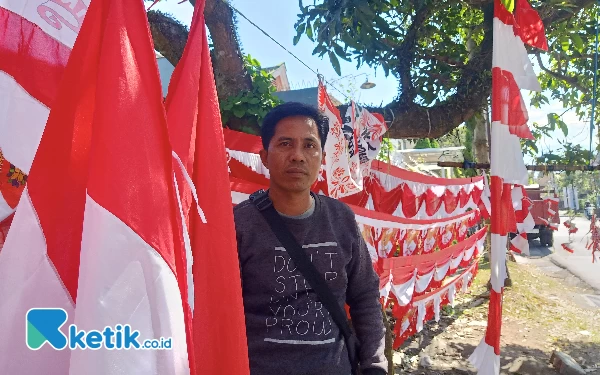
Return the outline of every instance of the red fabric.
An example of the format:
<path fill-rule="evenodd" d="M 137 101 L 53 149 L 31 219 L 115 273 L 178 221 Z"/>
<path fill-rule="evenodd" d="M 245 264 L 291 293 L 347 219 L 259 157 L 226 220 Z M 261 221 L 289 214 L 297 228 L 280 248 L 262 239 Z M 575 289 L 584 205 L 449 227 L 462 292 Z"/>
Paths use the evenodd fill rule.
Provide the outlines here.
<path fill-rule="evenodd" d="M 527 110 L 519 88 L 512 73 L 497 67 L 492 67 L 492 86 L 493 90 L 492 95 L 492 122 L 499 122 L 504 125 L 509 126 L 510 133 L 519 137 L 533 140 L 534 138 L 527 124 L 528 118 Z"/>
<path fill-rule="evenodd" d="M 76 302 L 81 240 L 86 192 L 100 205 L 114 214 L 156 250 L 175 273 L 175 255 L 182 240 L 178 237 L 176 202 L 172 181 L 171 153 L 163 107 L 159 76 L 144 7 L 141 2 L 113 1 L 92 2 L 68 64 L 34 161 L 28 183 L 28 189 L 46 240 L 48 255 L 72 299 Z M 61 176 L 61 184 L 56 183 L 57 174 Z"/>
<path fill-rule="evenodd" d="M 459 197 L 453 194 L 450 190 L 446 190 L 443 197 L 444 204 L 446 212 L 447 213 L 451 213 L 455 211 L 458 206 L 459 201 Z M 473 191 L 477 190 L 479 189 L 473 189 L 475 190 Z M 462 189 L 459 191 L 463 191 Z"/>
<path fill-rule="evenodd" d="M 514 25 L 514 17 L 512 13 L 507 10 L 500 0 L 494 0 L 494 17 L 499 19 L 499 20 L 505 24 L 510 25 Z"/>
<path fill-rule="evenodd" d="M 496 355 L 500 355 L 501 323 L 502 325 L 502 293 L 496 293 L 492 288 L 490 291 L 490 297 L 488 319 L 488 324 L 485 338 L 485 342 L 493 348 Z"/>
<path fill-rule="evenodd" d="M 206 217 L 207 223 L 202 223 L 188 187 L 182 191 L 182 200 L 190 234 L 193 258 L 194 296 L 193 337 L 196 370 L 190 373 L 213 375 L 227 374 L 249 374 L 249 369 L 244 311 L 241 290 L 241 282 L 232 210 L 226 209 L 231 203 L 230 181 L 227 171 L 227 158 L 215 84 L 203 13 L 205 1 L 197 0 L 188 41 L 182 57 L 172 77 L 166 102 L 168 114 L 169 132 L 174 151 L 180 156 L 197 189 L 199 204 Z M 179 187 L 186 187 L 187 183 L 178 175 Z"/>
<path fill-rule="evenodd" d="M 518 34 L 525 44 L 547 51 L 548 47 L 547 39 L 545 33 L 545 28 L 542 20 L 537 11 L 533 9 L 528 0 L 517 0 L 514 15 L 517 28 L 518 26 Z"/>
<path fill-rule="evenodd" d="M 1 221 L 0 222 L 0 251 L 1 251 L 5 242 L 10 227 L 14 216 L 14 213 L 13 213 L 5 219 Z"/>
<path fill-rule="evenodd" d="M 28 93 L 47 107 L 51 107 L 54 102 L 71 50 L 46 33 L 38 26 L 19 15 L 0 7 L 0 69 L 15 79 Z"/>
<path fill-rule="evenodd" d="M 14 167 L 8 160 L 4 159 L 0 150 L 0 194 L 7 204 L 14 209 L 17 205 L 24 189 L 27 176 L 22 174 L 22 172 Z"/>
<path fill-rule="evenodd" d="M 444 200 L 445 194 L 439 197 L 429 189 L 425 192 L 426 213 L 428 216 L 432 216 L 437 213 L 441 205 Z"/>

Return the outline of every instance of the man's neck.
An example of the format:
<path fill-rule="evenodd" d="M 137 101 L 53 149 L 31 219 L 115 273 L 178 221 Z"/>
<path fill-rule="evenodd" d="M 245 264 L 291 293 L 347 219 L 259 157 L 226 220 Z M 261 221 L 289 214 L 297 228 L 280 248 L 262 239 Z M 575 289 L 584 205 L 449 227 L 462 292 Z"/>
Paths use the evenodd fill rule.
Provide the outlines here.
<path fill-rule="evenodd" d="M 293 216 L 299 216 L 306 212 L 311 206 L 311 200 L 310 189 L 304 192 L 292 193 L 288 191 L 282 191 L 271 186 L 269 190 L 269 196 L 276 210 L 284 215 Z"/>

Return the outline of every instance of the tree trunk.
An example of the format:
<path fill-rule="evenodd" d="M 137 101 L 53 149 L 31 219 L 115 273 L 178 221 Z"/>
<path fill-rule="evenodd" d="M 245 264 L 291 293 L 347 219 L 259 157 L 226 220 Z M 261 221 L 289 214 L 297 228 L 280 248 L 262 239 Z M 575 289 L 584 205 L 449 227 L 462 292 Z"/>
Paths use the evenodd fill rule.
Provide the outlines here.
<path fill-rule="evenodd" d="M 489 120 L 487 108 L 485 108 L 475 116 L 475 121 L 473 145 L 473 154 L 477 163 L 490 163 L 489 154 L 488 128 L 488 124 Z"/>
<path fill-rule="evenodd" d="M 388 361 L 388 375 L 394 375 L 395 370 L 395 366 L 393 360 L 393 352 L 394 354 L 393 345 L 393 328 L 389 317 L 384 309 L 382 309 L 383 315 L 384 324 L 386 329 L 385 340 L 385 355 Z"/>

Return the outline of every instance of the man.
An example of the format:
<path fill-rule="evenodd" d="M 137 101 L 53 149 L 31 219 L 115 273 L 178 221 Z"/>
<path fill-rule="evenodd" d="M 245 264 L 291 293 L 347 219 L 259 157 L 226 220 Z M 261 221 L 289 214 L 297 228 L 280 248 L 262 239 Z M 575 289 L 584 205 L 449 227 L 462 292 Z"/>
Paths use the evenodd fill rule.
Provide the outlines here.
<path fill-rule="evenodd" d="M 385 336 L 378 288 L 379 284 L 363 239 L 359 231 L 352 211 L 345 204 L 330 198 L 311 193 L 310 188 L 316 180 L 323 161 L 323 150 L 329 127 L 327 121 L 315 108 L 299 103 L 286 103 L 275 108 L 265 117 L 261 131 L 263 147 L 260 154 L 263 163 L 270 171 L 270 185 L 268 193 L 274 207 L 326 282 L 341 306 L 349 304 L 352 325 L 361 344 L 359 352 L 362 375 L 386 374 L 387 362 L 384 355 Z M 251 375 L 350 375 L 351 365 L 341 332 L 313 290 L 300 273 L 260 212 L 252 202 L 246 201 L 238 205 L 234 211 L 242 279 Z"/>

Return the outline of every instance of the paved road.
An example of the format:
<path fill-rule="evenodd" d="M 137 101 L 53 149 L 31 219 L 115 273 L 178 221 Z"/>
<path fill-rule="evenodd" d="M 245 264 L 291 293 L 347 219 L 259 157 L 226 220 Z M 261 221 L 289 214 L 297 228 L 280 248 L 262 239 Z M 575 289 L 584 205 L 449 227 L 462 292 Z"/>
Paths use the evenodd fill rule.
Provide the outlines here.
<path fill-rule="evenodd" d="M 554 248 L 551 253 L 550 249 L 539 246 L 539 242 L 535 241 L 531 244 L 530 251 L 532 257 L 542 257 L 549 256 L 551 261 L 567 270 L 600 292 L 600 262 L 592 263 L 592 258 L 591 251 L 585 248 L 588 238 L 590 238 L 589 232 L 590 221 L 583 217 L 576 217 L 574 221 L 579 230 L 576 234 L 571 234 L 571 248 L 575 251 L 572 254 L 564 250 L 561 245 L 569 241 L 568 229 L 562 224 L 569 218 L 561 214 L 561 223 L 558 231 L 554 233 Z"/>

